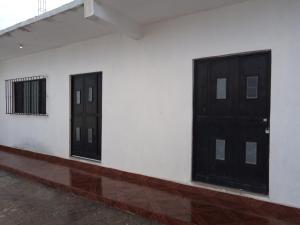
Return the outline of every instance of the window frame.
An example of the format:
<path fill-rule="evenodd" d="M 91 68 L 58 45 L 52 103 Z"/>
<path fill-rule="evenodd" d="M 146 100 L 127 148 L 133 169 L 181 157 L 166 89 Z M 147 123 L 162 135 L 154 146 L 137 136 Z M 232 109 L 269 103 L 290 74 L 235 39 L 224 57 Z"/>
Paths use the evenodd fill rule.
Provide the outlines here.
<path fill-rule="evenodd" d="M 23 115 L 44 116 L 48 116 L 47 111 L 47 76 L 34 76 L 28 77 L 6 80 L 5 82 L 6 100 L 6 114 L 17 115 Z"/>

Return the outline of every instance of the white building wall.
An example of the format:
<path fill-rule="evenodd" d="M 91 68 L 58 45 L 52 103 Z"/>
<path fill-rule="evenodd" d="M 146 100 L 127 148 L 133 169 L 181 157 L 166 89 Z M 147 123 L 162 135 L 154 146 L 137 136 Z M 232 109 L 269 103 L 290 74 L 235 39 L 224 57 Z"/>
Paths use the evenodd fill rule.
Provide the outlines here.
<path fill-rule="evenodd" d="M 43 52 L 36 54 L 0 63 L 0 144 L 68 158 L 70 149 L 69 142 L 70 88 L 68 75 L 98 71 L 103 71 L 103 108 L 102 165 L 118 169 L 190 184 L 191 180 L 192 132 L 192 107 L 193 69 L 192 60 L 196 58 L 268 49 L 272 50 L 271 140 L 270 149 L 270 201 L 300 207 L 300 146 L 299 142 L 300 126 L 299 114 L 300 110 L 300 71 L 299 67 L 300 51 L 300 0 L 251 0 L 250 1 L 223 8 L 191 15 L 147 26 L 145 30 L 145 37 L 138 41 L 116 34 Z M 5 79 L 43 74 L 48 75 L 47 88 L 47 107 L 48 117 L 5 115 Z"/>

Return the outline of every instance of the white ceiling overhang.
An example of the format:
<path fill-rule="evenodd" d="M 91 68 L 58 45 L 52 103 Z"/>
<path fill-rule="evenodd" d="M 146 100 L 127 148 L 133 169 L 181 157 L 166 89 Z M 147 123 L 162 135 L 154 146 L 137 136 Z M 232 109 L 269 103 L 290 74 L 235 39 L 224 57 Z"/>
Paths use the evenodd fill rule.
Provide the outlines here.
<path fill-rule="evenodd" d="M 75 0 L 75 1 L 41 15 L 0 31 L 0 61 L 22 56 L 69 44 L 103 36 L 110 33 L 119 32 L 137 40 L 143 37 L 142 26 L 152 23 L 180 16 L 224 6 L 247 0 Z M 22 45 L 22 50 L 18 47 Z"/>

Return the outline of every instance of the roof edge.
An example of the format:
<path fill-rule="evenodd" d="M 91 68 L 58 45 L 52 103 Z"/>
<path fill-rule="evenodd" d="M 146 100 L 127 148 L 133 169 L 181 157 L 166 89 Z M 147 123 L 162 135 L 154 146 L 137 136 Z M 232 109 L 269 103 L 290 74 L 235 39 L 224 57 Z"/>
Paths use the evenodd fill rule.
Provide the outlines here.
<path fill-rule="evenodd" d="M 0 37 L 14 31 L 19 29 L 25 27 L 42 20 L 49 18 L 53 16 L 64 12 L 78 7 L 84 4 L 84 0 L 73 0 L 73 1 L 63 5 L 59 7 L 52 10 L 46 12 L 40 15 L 33 17 L 9 27 L 2 30 L 0 30 Z"/>

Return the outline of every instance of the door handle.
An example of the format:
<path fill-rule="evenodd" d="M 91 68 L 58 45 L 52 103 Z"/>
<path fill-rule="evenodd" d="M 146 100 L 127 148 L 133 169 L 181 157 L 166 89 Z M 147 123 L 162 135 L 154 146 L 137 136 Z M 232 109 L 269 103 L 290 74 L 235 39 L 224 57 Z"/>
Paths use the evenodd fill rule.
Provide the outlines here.
<path fill-rule="evenodd" d="M 270 134 L 270 129 L 268 125 L 265 129 L 265 134 Z M 263 118 L 262 120 L 264 124 L 268 124 L 268 118 Z"/>
<path fill-rule="evenodd" d="M 266 134 L 270 134 L 270 129 L 268 128 L 266 128 L 265 131 Z"/>

